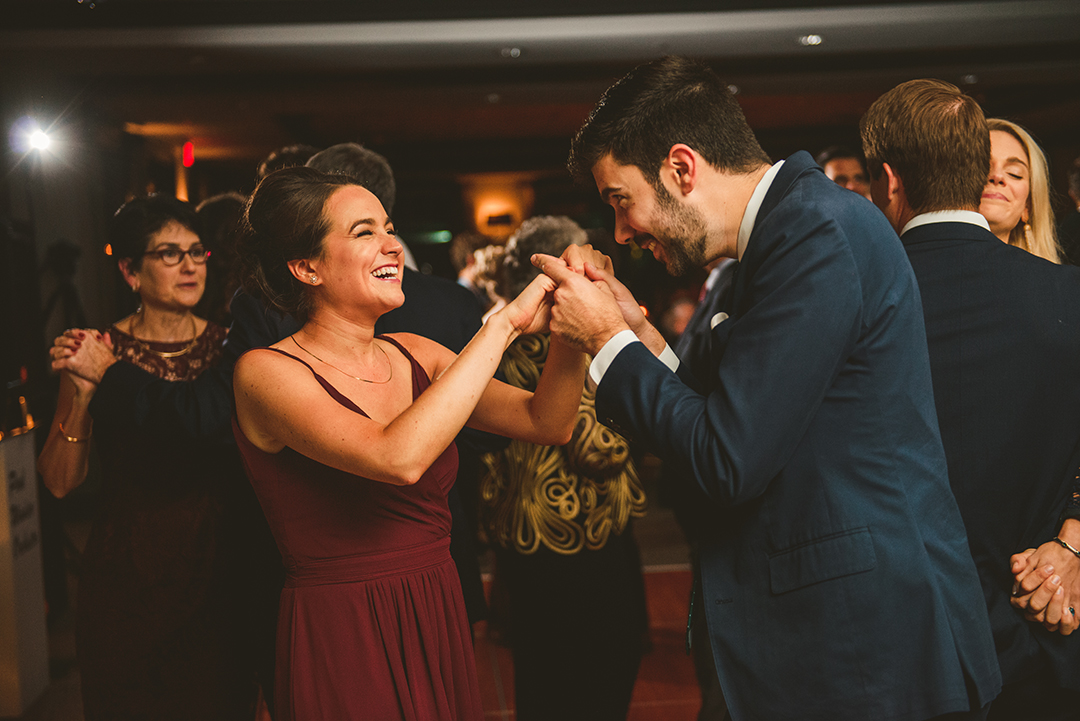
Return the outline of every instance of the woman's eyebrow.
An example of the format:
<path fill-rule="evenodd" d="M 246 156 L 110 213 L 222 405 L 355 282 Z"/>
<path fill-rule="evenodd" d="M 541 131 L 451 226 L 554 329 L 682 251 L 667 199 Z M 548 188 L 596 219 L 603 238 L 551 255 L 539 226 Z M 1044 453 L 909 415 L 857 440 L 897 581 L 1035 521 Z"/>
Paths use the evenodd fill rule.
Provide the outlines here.
<path fill-rule="evenodd" d="M 364 218 L 366 219 L 357 220 L 349 227 L 348 232 L 352 233 L 351 232 L 361 225 L 376 225 L 376 221 L 371 218 Z"/>

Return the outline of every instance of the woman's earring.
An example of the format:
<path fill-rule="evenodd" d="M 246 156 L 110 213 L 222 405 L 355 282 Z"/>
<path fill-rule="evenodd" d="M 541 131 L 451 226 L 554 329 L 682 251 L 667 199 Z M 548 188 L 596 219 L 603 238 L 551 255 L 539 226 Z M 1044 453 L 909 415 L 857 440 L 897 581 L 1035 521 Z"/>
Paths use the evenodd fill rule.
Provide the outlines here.
<path fill-rule="evenodd" d="M 316 283 L 317 279 L 317 277 L 314 273 L 310 276 L 310 280 L 312 284 Z"/>
<path fill-rule="evenodd" d="M 133 293 L 138 293 L 139 289 L 140 286 L 138 281 L 134 281 L 131 286 L 131 289 Z"/>

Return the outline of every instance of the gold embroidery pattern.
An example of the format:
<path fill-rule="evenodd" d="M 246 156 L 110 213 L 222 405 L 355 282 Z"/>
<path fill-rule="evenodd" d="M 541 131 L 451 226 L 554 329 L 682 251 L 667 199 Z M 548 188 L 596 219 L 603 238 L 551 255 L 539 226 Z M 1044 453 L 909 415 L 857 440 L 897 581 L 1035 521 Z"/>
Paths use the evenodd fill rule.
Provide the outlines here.
<path fill-rule="evenodd" d="M 541 545 L 566 556 L 584 549 L 595 550 L 603 547 L 611 534 L 621 534 L 631 517 L 643 517 L 647 501 L 626 440 L 596 420 L 594 393 L 584 391 L 570 442 L 564 447 L 547 447 L 514 440 L 503 452 L 483 455 L 480 488 L 482 535 L 489 542 L 527 554 L 535 552 Z M 535 391 L 549 348 L 548 335 L 529 335 L 518 338 L 506 352 L 500 366 L 509 384 Z"/>

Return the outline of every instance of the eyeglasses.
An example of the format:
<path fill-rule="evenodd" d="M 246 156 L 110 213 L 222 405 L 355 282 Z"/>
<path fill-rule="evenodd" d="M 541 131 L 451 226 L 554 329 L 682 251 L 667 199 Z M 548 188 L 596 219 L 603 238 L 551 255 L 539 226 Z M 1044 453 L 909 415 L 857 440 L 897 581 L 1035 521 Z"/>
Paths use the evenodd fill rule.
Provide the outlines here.
<path fill-rule="evenodd" d="M 211 253 L 208 249 L 201 245 L 195 245 L 185 251 L 175 247 L 168 247 L 146 252 L 141 255 L 145 257 L 151 255 L 156 256 L 165 266 L 174 266 L 181 263 L 185 255 L 188 255 L 195 264 L 204 264 Z"/>

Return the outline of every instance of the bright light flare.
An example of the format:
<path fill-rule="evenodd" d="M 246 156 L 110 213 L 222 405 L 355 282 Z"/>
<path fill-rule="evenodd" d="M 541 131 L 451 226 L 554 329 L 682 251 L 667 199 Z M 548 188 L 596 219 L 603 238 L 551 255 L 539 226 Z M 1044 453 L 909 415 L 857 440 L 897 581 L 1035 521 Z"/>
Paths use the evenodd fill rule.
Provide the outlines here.
<path fill-rule="evenodd" d="M 32 148 L 40 150 L 47 150 L 51 144 L 51 140 L 48 135 L 42 130 L 38 129 L 31 134 L 29 141 Z"/>
<path fill-rule="evenodd" d="M 10 129 L 9 138 L 11 149 L 20 154 L 25 154 L 35 150 L 42 152 L 49 150 L 55 146 L 55 139 L 42 129 L 35 119 L 25 116 L 16 121 Z"/>

